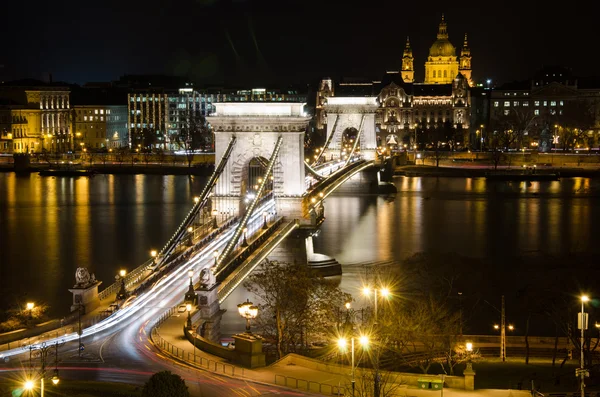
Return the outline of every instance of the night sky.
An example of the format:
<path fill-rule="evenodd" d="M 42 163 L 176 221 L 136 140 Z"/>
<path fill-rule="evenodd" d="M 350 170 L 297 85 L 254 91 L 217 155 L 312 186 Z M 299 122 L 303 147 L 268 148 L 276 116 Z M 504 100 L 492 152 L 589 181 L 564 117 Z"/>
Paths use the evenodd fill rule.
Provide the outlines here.
<path fill-rule="evenodd" d="M 454 1 L 312 1 L 278 0 L 268 1 L 236 0 L 121 0 L 81 1 L 70 0 L 29 2 L 12 0 L 2 6 L 0 65 L 0 79 L 5 80 L 27 77 L 40 78 L 50 71 L 54 80 L 81 83 L 88 81 L 112 81 L 124 74 L 168 74 L 183 75 L 204 84 L 234 84 L 257 85 L 314 82 L 324 76 L 380 78 L 386 69 L 399 69 L 406 36 L 410 35 L 415 58 L 416 80 L 422 81 L 426 54 L 436 36 L 441 13 L 445 14 L 451 42 L 460 50 L 464 33 L 468 33 L 473 59 L 474 78 L 479 81 L 490 77 L 497 83 L 528 78 L 543 65 L 561 65 L 571 67 L 574 73 L 581 76 L 598 75 L 598 2 L 560 2 L 557 7 L 545 2 L 536 7 L 525 1 L 479 1 L 475 5 Z"/>

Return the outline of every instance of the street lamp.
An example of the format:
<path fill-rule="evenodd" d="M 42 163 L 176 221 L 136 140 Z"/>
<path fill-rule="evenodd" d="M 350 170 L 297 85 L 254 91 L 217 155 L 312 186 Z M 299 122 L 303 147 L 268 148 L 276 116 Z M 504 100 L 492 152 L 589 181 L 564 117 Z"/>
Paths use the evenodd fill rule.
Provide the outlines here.
<path fill-rule="evenodd" d="M 26 305 L 26 309 L 27 309 L 29 313 L 29 317 L 31 320 L 32 316 L 32 312 L 35 306 L 36 305 L 32 302 L 27 302 Z"/>
<path fill-rule="evenodd" d="M 265 212 L 267 211 L 263 212 L 263 224 L 262 229 L 268 229 L 267 220 L 267 212 Z"/>
<path fill-rule="evenodd" d="M 581 301 L 581 311 L 578 317 L 578 326 L 581 330 L 580 355 L 580 367 L 577 373 L 580 376 L 581 380 L 580 382 L 581 396 L 584 396 L 585 383 L 584 380 L 588 373 L 584 368 L 584 341 L 585 343 L 584 334 L 586 328 L 587 330 L 588 321 L 588 317 L 586 312 L 585 314 L 585 303 L 589 301 L 589 297 L 586 295 L 582 295 L 580 299 Z"/>
<path fill-rule="evenodd" d="M 355 345 L 354 336 L 351 339 L 351 388 L 352 386 L 351 396 L 354 397 L 355 393 Z M 359 338 L 359 343 L 364 349 L 368 347 L 369 343 L 369 338 L 365 335 L 361 335 Z M 337 342 L 338 346 L 341 351 L 345 351 L 348 343 L 346 338 L 339 338 Z"/>
<path fill-rule="evenodd" d="M 468 371 L 472 371 L 472 357 L 473 347 L 473 343 L 469 342 L 468 341 L 465 345 L 465 347 L 467 354 L 468 361 L 467 362 L 467 366 L 466 370 Z"/>
<path fill-rule="evenodd" d="M 121 269 L 116 277 L 118 281 L 120 281 L 121 285 L 120 290 L 117 295 L 117 300 L 125 299 L 127 295 L 127 292 L 125 286 L 125 282 L 126 270 L 122 269 Z"/>
<path fill-rule="evenodd" d="M 151 257 L 155 258 L 157 255 L 157 251 L 155 250 L 151 250 L 150 253 Z"/>
<path fill-rule="evenodd" d="M 244 228 L 243 231 L 243 240 L 241 245 L 242 247 L 246 247 L 248 246 L 247 239 L 247 228 Z"/>
<path fill-rule="evenodd" d="M 374 295 L 374 311 L 375 323 L 377 323 L 378 317 L 378 295 L 379 295 L 384 298 L 388 298 L 390 294 L 390 293 L 389 289 L 385 287 L 377 288 L 373 288 L 373 289 L 368 286 L 365 286 L 362 291 L 365 296 L 369 297 L 372 291 Z"/>
<path fill-rule="evenodd" d="M 196 204 L 200 201 L 200 197 L 196 196 L 195 198 L 194 196 L 194 201 Z"/>
<path fill-rule="evenodd" d="M 250 319 L 256 319 L 258 312 L 258 307 L 253 305 L 254 304 L 247 299 L 247 301 L 238 305 L 238 311 L 241 317 L 246 318 L 246 333 L 251 334 L 250 327 Z"/>

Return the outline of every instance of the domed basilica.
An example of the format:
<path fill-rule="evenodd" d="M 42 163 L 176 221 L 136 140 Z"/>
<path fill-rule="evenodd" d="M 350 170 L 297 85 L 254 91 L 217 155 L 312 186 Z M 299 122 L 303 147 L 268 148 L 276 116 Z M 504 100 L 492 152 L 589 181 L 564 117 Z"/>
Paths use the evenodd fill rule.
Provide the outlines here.
<path fill-rule="evenodd" d="M 459 56 L 456 55 L 456 49 L 449 40 L 446 21 L 442 15 L 436 39 L 430 48 L 425 67 L 424 83 L 415 82 L 414 73 L 414 59 L 412 49 L 408 38 L 403 54 L 400 70 L 387 71 L 381 79 L 368 81 L 362 80 L 342 81 L 335 84 L 330 78 L 322 79 L 317 94 L 317 128 L 325 128 L 327 98 L 332 96 L 345 97 L 375 96 L 379 105 L 375 119 L 378 145 L 387 145 L 396 148 L 430 145 L 435 141 L 450 141 L 460 146 L 462 135 L 467 132 L 469 125 L 471 100 L 469 87 L 473 87 L 471 63 L 471 56 L 466 34 Z M 442 129 L 446 130 L 440 135 L 439 133 Z"/>

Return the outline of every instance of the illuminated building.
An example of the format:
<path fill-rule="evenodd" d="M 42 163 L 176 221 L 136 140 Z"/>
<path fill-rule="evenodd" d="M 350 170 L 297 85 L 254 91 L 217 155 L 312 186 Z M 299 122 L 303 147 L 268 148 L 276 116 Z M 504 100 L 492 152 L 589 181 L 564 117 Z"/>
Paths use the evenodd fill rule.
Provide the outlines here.
<path fill-rule="evenodd" d="M 20 80 L 0 85 L 0 98 L 5 104 L 1 106 L 3 110 L 5 122 L 3 127 L 6 131 L 10 131 L 12 142 L 12 151 L 16 153 L 39 153 L 45 151 L 56 153 L 66 152 L 72 149 L 73 140 L 70 128 L 70 91 L 68 87 L 59 84 L 45 83 L 35 80 Z M 8 137 L 9 132 L 5 132 L 3 136 Z"/>
<path fill-rule="evenodd" d="M 351 81 L 346 80 L 333 84 L 331 77 L 321 80 L 316 100 L 316 127 L 322 131 L 326 124 L 325 109 L 328 97 L 361 96 L 376 96 L 379 106 L 375 119 L 375 127 L 379 146 L 390 145 L 395 148 L 433 145 L 435 140 L 442 143 L 451 142 L 457 146 L 467 144 L 471 118 L 471 89 L 472 83 L 471 55 L 466 36 L 461 50 L 460 57 L 456 57 L 456 49 L 449 41 L 446 20 L 442 17 L 436 40 L 430 48 L 426 63 L 424 83 L 415 82 L 414 56 L 412 48 L 408 37 L 402 56 L 400 69 L 388 71 L 380 80 Z"/>

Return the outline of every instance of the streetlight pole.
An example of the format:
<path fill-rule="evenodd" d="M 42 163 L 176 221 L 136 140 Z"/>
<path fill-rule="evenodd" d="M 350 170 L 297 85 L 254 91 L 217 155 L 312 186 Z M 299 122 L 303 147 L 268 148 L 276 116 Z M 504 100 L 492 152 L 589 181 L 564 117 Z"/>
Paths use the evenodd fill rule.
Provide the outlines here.
<path fill-rule="evenodd" d="M 589 297 L 586 295 L 581 296 L 581 297 L 581 312 L 579 316 L 579 327 L 581 330 L 580 355 L 580 365 L 579 374 L 581 379 L 580 388 L 581 397 L 585 396 L 584 395 L 585 383 L 585 376 L 587 375 L 587 371 L 585 370 L 584 355 L 584 349 L 585 337 L 584 333 L 588 322 L 587 315 L 584 310 L 585 310 L 584 304 L 589 301 Z"/>
<path fill-rule="evenodd" d="M 500 357 L 502 362 L 505 362 L 506 358 L 506 334 L 505 313 L 505 304 L 504 295 L 502 295 L 501 312 L 501 346 Z"/>
<path fill-rule="evenodd" d="M 256 318 L 258 313 L 258 307 L 253 305 L 254 304 L 247 299 L 247 301 L 237 305 L 240 316 L 246 319 L 246 333 L 251 335 L 250 320 Z"/>

